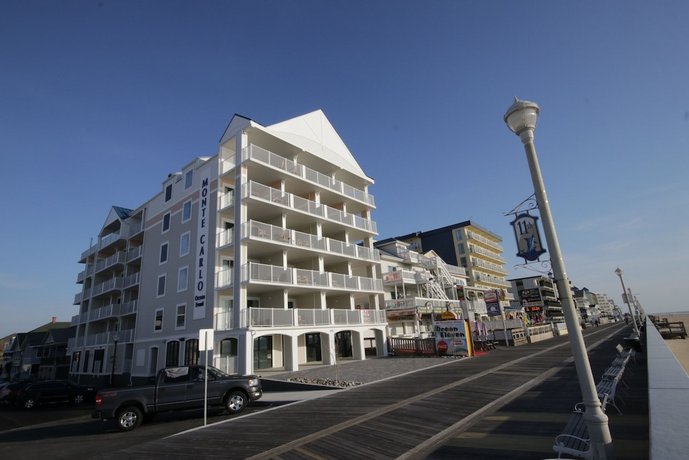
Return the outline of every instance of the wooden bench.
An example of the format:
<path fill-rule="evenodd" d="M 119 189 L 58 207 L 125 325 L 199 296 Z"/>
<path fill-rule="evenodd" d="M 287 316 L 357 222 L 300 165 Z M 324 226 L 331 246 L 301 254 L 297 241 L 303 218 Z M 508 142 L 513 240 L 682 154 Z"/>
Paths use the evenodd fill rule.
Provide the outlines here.
<path fill-rule="evenodd" d="M 584 411 L 581 407 L 581 402 L 575 408 L 570 417 L 562 433 L 555 438 L 555 443 L 553 446 L 553 450 L 558 453 L 558 459 L 564 454 L 574 456 L 580 458 L 592 458 L 592 452 L 590 446 L 590 441 L 584 416 Z"/>
<path fill-rule="evenodd" d="M 617 388 L 622 378 L 624 370 L 623 368 L 619 373 L 612 378 L 604 378 L 598 383 L 596 387 L 598 395 L 601 401 L 601 407 L 604 412 L 608 403 L 611 404 L 617 410 L 620 415 L 622 413 L 616 401 L 623 403 L 622 399 L 617 394 Z"/>

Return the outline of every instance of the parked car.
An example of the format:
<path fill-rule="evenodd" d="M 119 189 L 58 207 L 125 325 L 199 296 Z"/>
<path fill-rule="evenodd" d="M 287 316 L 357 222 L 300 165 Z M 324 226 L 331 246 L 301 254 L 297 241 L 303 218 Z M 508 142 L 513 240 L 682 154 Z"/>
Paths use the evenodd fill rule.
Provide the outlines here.
<path fill-rule="evenodd" d="M 30 380 L 21 380 L 9 382 L 0 392 L 0 402 L 7 403 L 11 404 L 16 402 L 16 398 L 17 392 L 21 390 L 26 386 L 33 382 Z"/>
<path fill-rule="evenodd" d="M 262 395 L 262 388 L 260 380 L 256 375 L 229 375 L 209 365 L 207 371 L 208 378 L 207 385 L 205 380 L 206 370 L 204 366 L 191 366 L 166 368 L 159 371 L 154 384 L 137 387 L 101 389 L 96 396 L 96 407 L 92 417 L 104 420 L 115 419 L 119 429 L 123 431 L 129 431 L 139 426 L 144 417 L 150 418 L 159 412 L 203 408 L 207 389 L 207 405 L 224 407 L 226 411 L 232 414 L 240 413 L 252 401 L 259 399 Z"/>
<path fill-rule="evenodd" d="M 31 383 L 17 390 L 13 397 L 15 404 L 20 405 L 26 409 L 31 409 L 41 404 L 58 403 L 66 403 L 81 404 L 87 401 L 91 401 L 95 398 L 96 390 L 94 387 L 77 385 L 67 381 L 55 380 L 51 381 L 43 381 Z"/>

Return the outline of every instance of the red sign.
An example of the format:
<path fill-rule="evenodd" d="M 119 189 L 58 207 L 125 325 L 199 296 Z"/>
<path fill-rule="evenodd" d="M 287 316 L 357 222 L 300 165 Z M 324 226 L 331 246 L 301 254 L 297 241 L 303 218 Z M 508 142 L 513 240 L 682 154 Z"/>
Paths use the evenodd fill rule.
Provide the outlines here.
<path fill-rule="evenodd" d="M 438 352 L 442 354 L 446 354 L 448 350 L 448 343 L 442 340 L 437 343 L 437 348 Z"/>

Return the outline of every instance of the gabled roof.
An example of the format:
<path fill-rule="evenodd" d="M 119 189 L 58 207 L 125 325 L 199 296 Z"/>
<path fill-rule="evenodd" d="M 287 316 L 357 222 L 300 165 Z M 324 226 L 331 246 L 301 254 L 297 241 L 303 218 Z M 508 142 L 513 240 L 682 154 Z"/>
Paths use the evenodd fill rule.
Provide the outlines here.
<path fill-rule="evenodd" d="M 264 128 L 267 132 L 328 161 L 357 176 L 373 181 L 367 177 L 321 109 L 313 112 L 278 123 Z"/>

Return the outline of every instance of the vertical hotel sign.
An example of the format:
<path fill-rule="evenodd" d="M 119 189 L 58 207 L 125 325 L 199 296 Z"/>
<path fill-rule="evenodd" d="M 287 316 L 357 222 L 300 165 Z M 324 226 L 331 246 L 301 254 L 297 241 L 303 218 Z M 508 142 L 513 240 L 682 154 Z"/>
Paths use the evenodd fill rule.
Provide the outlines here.
<path fill-rule="evenodd" d="M 205 168 L 204 172 L 200 174 L 200 180 L 201 186 L 200 190 L 197 227 L 196 256 L 196 277 L 194 297 L 193 319 L 203 319 L 206 315 L 206 295 L 208 264 L 208 228 L 209 224 L 208 219 L 209 216 L 208 207 L 210 195 L 210 184 L 209 169 Z"/>

